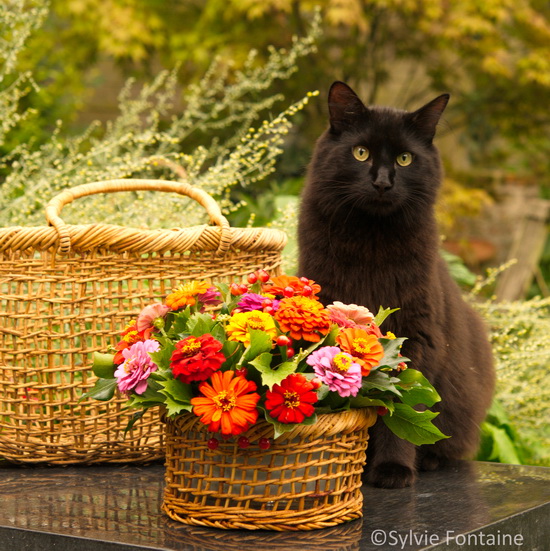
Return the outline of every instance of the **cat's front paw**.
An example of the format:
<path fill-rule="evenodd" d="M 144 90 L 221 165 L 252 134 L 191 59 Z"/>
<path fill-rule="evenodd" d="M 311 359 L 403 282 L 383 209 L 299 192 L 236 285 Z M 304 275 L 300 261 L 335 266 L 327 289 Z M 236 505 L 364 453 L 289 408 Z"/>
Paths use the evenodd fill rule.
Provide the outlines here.
<path fill-rule="evenodd" d="M 408 487 L 414 483 L 416 476 L 416 474 L 414 470 L 404 465 L 397 463 L 385 462 L 387 463 L 382 463 L 371 469 L 368 475 L 368 482 L 376 487 L 391 489 L 398 489 Z"/>

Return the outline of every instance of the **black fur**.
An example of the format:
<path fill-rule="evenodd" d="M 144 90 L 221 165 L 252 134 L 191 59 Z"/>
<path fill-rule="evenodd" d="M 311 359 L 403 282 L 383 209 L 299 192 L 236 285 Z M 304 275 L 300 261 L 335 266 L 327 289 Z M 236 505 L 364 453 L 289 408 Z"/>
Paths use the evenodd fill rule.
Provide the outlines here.
<path fill-rule="evenodd" d="M 429 446 L 416 447 L 397 438 L 379 421 L 373 429 L 369 446 L 368 480 L 376 486 L 398 488 L 413 483 L 417 469 L 433 469 L 448 461 L 471 456 L 477 449 L 479 428 L 492 398 L 494 379 L 491 350 L 482 321 L 462 297 L 438 252 L 439 238 L 433 209 L 442 177 L 440 157 L 432 142 L 439 119 L 450 97 L 443 94 L 413 113 L 394 109 L 365 106 L 346 84 L 337 82 L 332 85 L 329 95 L 330 126 L 317 142 L 302 197 L 298 236 L 300 249 L 299 275 L 313 279 L 322 286 L 321 299 L 326 305 L 336 300 L 363 305 L 376 312 L 379 306 L 401 308 L 384 322 L 383 329 L 408 338 L 403 347 L 403 354 L 412 359 L 410 366 L 419 369 L 433 383 L 443 400 L 431 409 L 442 412 L 433 422 L 450 438 Z M 371 153 L 367 161 L 357 161 L 352 152 L 355 146 L 364 146 Z M 410 152 L 414 158 L 410 166 L 400 166 L 395 159 L 404 152 Z"/>

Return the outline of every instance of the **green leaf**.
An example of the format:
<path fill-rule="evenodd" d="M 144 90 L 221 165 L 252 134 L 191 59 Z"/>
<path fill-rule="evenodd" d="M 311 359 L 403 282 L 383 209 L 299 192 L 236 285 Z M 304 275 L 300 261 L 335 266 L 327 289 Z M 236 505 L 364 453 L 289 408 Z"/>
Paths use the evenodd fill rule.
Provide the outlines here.
<path fill-rule="evenodd" d="M 381 305 L 377 314 L 374 319 L 374 323 L 378 326 L 380 326 L 387 317 L 391 314 L 399 310 L 401 308 L 393 308 L 395 309 L 388 308 L 384 309 Z"/>
<path fill-rule="evenodd" d="M 321 401 L 316 404 L 316 408 L 317 410 L 330 412 L 348 410 L 350 409 L 350 401 L 349 397 L 344 397 L 340 396 L 337 392 L 329 392 L 325 398 Z"/>
<path fill-rule="evenodd" d="M 375 407 L 382 406 L 387 408 L 389 412 L 394 412 L 394 402 L 390 399 L 386 399 L 382 397 L 378 398 L 372 398 L 364 396 L 358 396 L 350 399 L 350 408 Z"/>
<path fill-rule="evenodd" d="M 314 343 L 304 350 L 305 349 L 300 349 L 298 353 L 293 357 L 293 361 L 298 364 L 307 357 L 314 351 L 318 348 L 322 346 L 333 346 L 336 341 L 336 335 L 338 334 L 339 328 L 337 325 L 333 325 L 328 333 L 323 337 L 318 342 Z"/>
<path fill-rule="evenodd" d="M 169 379 L 164 381 L 160 382 L 160 388 L 159 392 L 163 395 L 163 403 L 166 407 L 168 416 L 172 416 L 180 413 L 183 411 L 192 411 L 192 406 L 190 401 L 193 396 L 191 386 L 176 379 Z"/>
<path fill-rule="evenodd" d="M 176 348 L 174 343 L 171 340 L 164 337 L 158 337 L 161 347 L 157 352 L 150 352 L 149 354 L 154 363 L 160 368 L 165 371 L 170 370 L 171 357 L 173 353 Z"/>
<path fill-rule="evenodd" d="M 226 335 L 225 330 L 222 324 L 218 322 L 216 322 L 212 327 L 210 333 L 211 334 L 213 338 L 217 340 L 223 344 L 227 339 Z"/>
<path fill-rule="evenodd" d="M 447 265 L 451 277 L 460 285 L 471 287 L 476 283 L 476 275 L 467 268 L 462 258 L 443 249 L 440 249 L 440 253 Z"/>
<path fill-rule="evenodd" d="M 96 352 L 93 355 L 93 363 L 92 368 L 93 372 L 97 377 L 105 379 L 110 379 L 114 378 L 114 372 L 116 371 L 116 367 L 113 361 L 115 355 Z"/>
<path fill-rule="evenodd" d="M 192 316 L 189 321 L 187 325 L 188 330 L 190 334 L 196 337 L 206 334 L 210 334 L 213 328 L 218 322 L 212 319 L 211 315 L 204 313 L 197 313 Z"/>
<path fill-rule="evenodd" d="M 367 394 L 372 390 L 388 391 L 395 395 L 400 397 L 401 393 L 394 384 L 399 382 L 399 379 L 394 377 L 390 377 L 387 373 L 379 371 L 372 371 L 368 376 L 363 378 L 360 394 L 362 395 Z"/>
<path fill-rule="evenodd" d="M 314 413 L 312 416 L 305 418 L 303 422 L 298 424 L 294 423 L 282 423 L 271 417 L 268 412 L 264 410 L 264 414 L 266 419 L 269 423 L 273 425 L 274 429 L 274 438 L 275 440 L 280 437 L 283 433 L 289 432 L 298 427 L 302 425 L 314 425 L 317 421 L 317 415 Z"/>
<path fill-rule="evenodd" d="M 399 355 L 401 350 L 402 345 L 406 338 L 398 338 L 392 339 L 380 338 L 379 341 L 382 345 L 384 349 L 384 355 L 378 366 L 381 367 L 388 367 L 395 369 L 401 363 L 410 361 L 409 359 Z"/>
<path fill-rule="evenodd" d="M 193 396 L 191 385 L 184 383 L 177 379 L 168 379 L 159 383 L 160 387 L 160 392 L 165 395 L 170 396 L 175 400 L 181 402 L 188 403 Z"/>
<path fill-rule="evenodd" d="M 395 403 L 393 414 L 388 414 L 382 417 L 383 421 L 390 430 L 399 437 L 409 441 L 416 445 L 431 444 L 448 437 L 441 432 L 431 421 L 439 414 L 428 410 L 420 412 L 415 410 L 407 404 Z"/>
<path fill-rule="evenodd" d="M 150 378 L 148 380 L 148 385 L 145 391 L 141 394 L 131 393 L 128 399 L 128 407 L 144 409 L 160 405 L 164 403 L 164 396 L 159 391 L 161 384 L 157 381 Z"/>
<path fill-rule="evenodd" d="M 262 384 L 268 386 L 271 391 L 274 384 L 280 384 L 289 374 L 296 372 L 297 366 L 296 362 L 284 362 L 273 368 L 270 365 L 272 357 L 270 353 L 265 353 L 249 363 L 257 369 L 261 374 Z"/>
<path fill-rule="evenodd" d="M 243 346 L 242 343 L 234 341 L 226 340 L 223 345 L 222 352 L 226 360 L 222 365 L 222 370 L 225 371 L 231 369 L 235 367 L 239 361 L 241 356 L 237 351 L 238 348 Z"/>
<path fill-rule="evenodd" d="M 435 389 L 428 380 L 424 377 L 422 373 L 414 369 L 407 369 L 396 375 L 400 381 L 397 385 L 402 391 L 401 401 L 410 406 L 414 406 L 418 404 L 424 404 L 429 407 L 433 406 L 437 402 L 441 401 L 441 398 Z"/>
<path fill-rule="evenodd" d="M 117 385 L 117 378 L 110 378 L 108 379 L 98 379 L 92 389 L 86 393 L 82 395 L 79 401 L 89 398 L 95 399 L 101 401 L 107 401 L 113 398 Z"/>
<path fill-rule="evenodd" d="M 488 456 L 484 459 L 491 461 L 496 461 L 504 463 L 517 464 L 522 464 L 519 457 L 514 443 L 505 429 L 496 426 L 485 421 L 481 426 L 482 444 L 480 448 L 488 451 Z"/>
<path fill-rule="evenodd" d="M 147 410 L 143 409 L 134 413 L 128 422 L 124 430 L 124 435 L 133 428 L 133 427 L 138 420 L 142 418 L 146 411 Z"/>
<path fill-rule="evenodd" d="M 272 350 L 273 343 L 270 335 L 260 330 L 251 330 L 249 333 L 251 338 L 251 342 L 244 352 L 239 365 L 243 365 L 263 354 Z"/>
<path fill-rule="evenodd" d="M 168 333 L 171 338 L 181 338 L 181 335 L 185 335 L 189 333 L 187 326 L 190 318 L 190 310 L 188 306 L 186 309 L 173 314 L 174 318 L 172 322 Z"/>

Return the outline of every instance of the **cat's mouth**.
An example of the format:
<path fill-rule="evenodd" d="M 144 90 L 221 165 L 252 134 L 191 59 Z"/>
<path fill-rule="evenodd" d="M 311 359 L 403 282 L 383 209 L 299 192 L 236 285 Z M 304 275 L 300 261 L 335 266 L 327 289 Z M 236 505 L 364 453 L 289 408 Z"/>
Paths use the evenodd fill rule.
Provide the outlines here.
<path fill-rule="evenodd" d="M 370 214 L 390 214 L 399 208 L 399 199 L 392 192 L 387 192 L 382 194 L 376 193 L 369 194 L 361 204 L 361 209 Z"/>

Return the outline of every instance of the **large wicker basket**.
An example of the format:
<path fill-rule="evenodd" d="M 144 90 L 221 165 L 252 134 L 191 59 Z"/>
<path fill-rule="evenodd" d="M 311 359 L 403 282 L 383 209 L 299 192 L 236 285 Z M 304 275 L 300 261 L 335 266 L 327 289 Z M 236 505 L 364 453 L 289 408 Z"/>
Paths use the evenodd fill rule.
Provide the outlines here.
<path fill-rule="evenodd" d="M 251 447 L 240 449 L 236 438 L 220 442 L 218 449 L 210 450 L 206 443 L 211 435 L 197 417 L 190 413 L 167 419 L 166 450 L 166 485 L 162 509 L 173 519 L 187 524 L 228 529 L 263 529 L 281 531 L 309 530 L 330 527 L 362 516 L 361 477 L 366 459 L 368 429 L 376 420 L 376 413 L 371 407 L 343 412 L 319 415 L 315 425 L 302 425 L 276 439 L 268 450 L 259 449 L 259 439 L 273 436 L 273 427 L 265 421 L 259 422 L 245 433 Z"/>
<path fill-rule="evenodd" d="M 157 412 L 148 412 L 130 432 L 123 434 L 130 415 L 125 409 L 123 396 L 106 403 L 89 400 L 78 402 L 82 395 L 97 380 L 91 371 L 92 352 L 106 350 L 118 340 L 116 336 L 146 305 L 167 295 L 177 284 L 190 279 L 225 281 L 239 278 L 253 270 L 262 268 L 279 274 L 280 254 L 287 240 L 284 232 L 262 228 L 232 229 L 214 200 L 207 194 L 185 183 L 156 180 L 113 180 L 83 185 L 62 192 L 49 203 L 45 213 L 50 226 L 0 228 L 0 456 L 14 462 L 76 463 L 146 461 L 163 457 L 162 426 Z M 140 190 L 171 192 L 189 196 L 204 206 L 213 224 L 177 229 L 148 230 L 104 224 L 66 225 L 59 217 L 62 207 L 77 198 L 98 193 Z"/>

